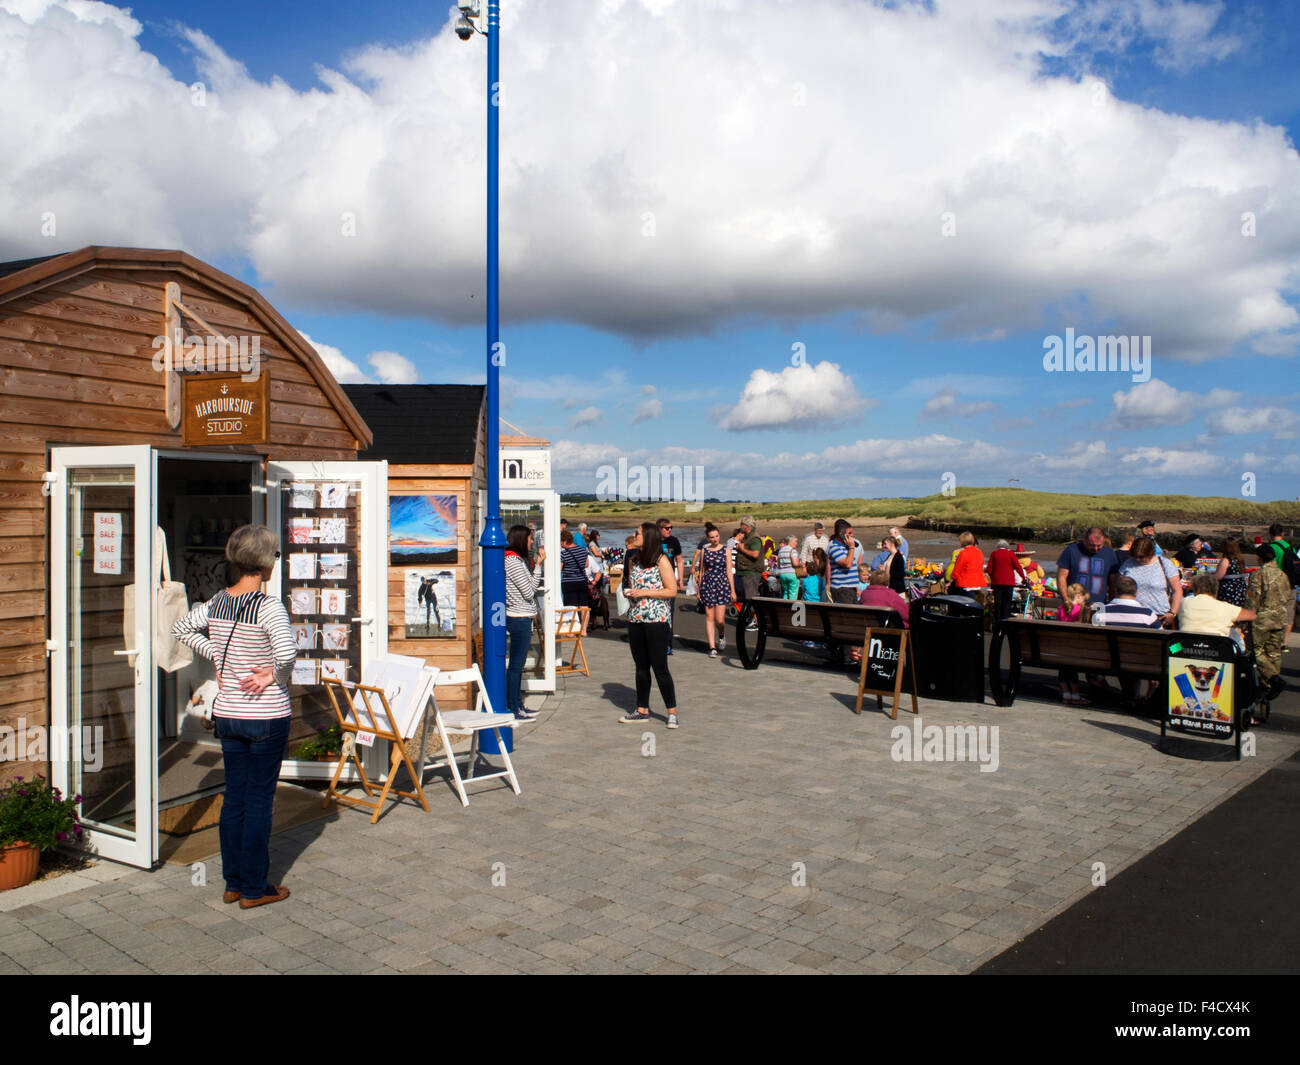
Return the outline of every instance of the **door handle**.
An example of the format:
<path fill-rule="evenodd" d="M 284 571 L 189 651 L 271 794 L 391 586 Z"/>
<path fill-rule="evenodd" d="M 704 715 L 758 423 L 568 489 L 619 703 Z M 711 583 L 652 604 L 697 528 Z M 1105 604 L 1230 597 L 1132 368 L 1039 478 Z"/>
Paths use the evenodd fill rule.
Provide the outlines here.
<path fill-rule="evenodd" d="M 136 655 L 139 653 L 138 649 L 129 649 L 125 650 L 117 650 L 112 653 L 116 656 L 125 656 Z"/>
<path fill-rule="evenodd" d="M 369 625 L 373 623 L 373 618 L 355 617 L 351 619 L 351 623 L 359 623 L 363 625 Z"/>

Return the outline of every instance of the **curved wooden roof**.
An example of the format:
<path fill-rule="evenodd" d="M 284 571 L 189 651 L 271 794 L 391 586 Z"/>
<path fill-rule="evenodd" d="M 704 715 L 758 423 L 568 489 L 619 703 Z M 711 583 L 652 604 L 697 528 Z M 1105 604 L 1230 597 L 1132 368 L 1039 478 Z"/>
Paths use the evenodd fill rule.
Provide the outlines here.
<path fill-rule="evenodd" d="M 0 304 L 34 292 L 54 283 L 103 267 L 115 269 L 165 270 L 190 278 L 214 289 L 258 318 L 284 347 L 298 358 L 364 449 L 373 443 L 373 434 L 315 349 L 274 308 L 256 289 L 181 251 L 98 246 L 89 246 L 79 250 L 40 258 L 0 264 Z"/>

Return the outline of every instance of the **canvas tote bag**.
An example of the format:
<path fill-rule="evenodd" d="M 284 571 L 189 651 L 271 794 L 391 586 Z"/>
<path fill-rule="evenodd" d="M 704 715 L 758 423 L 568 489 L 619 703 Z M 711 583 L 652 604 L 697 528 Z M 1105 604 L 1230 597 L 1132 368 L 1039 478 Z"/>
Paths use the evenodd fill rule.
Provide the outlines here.
<path fill-rule="evenodd" d="M 170 568 L 165 533 L 160 527 L 155 527 L 153 548 L 156 565 L 154 570 L 153 601 L 154 628 L 151 636 L 155 667 L 172 673 L 191 663 L 194 653 L 171 635 L 172 626 L 188 612 L 185 584 L 171 580 Z M 135 599 L 135 584 L 130 584 L 124 588 L 124 639 L 128 648 L 136 638 Z M 128 656 L 128 661 L 133 667 L 135 656 Z"/>

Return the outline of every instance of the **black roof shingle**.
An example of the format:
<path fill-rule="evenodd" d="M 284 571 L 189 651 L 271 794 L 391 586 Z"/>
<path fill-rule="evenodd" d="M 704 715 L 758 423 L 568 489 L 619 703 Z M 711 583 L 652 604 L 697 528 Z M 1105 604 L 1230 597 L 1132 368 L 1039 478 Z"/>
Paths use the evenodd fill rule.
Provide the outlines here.
<path fill-rule="evenodd" d="M 409 465 L 469 465 L 474 462 L 478 431 L 485 391 L 483 385 L 388 385 L 344 384 L 344 392 L 374 434 L 373 446 L 357 454 L 358 459 Z"/>

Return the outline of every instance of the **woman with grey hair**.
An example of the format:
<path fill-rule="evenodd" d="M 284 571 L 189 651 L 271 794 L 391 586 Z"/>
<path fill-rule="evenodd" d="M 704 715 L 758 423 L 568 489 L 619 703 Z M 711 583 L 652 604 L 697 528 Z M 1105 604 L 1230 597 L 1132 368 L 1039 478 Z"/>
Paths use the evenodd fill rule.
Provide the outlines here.
<path fill-rule="evenodd" d="M 222 901 L 246 909 L 287 899 L 290 889 L 268 884 L 269 842 L 276 785 L 289 734 L 291 710 L 288 688 L 296 651 L 284 605 L 260 590 L 270 578 L 279 555 L 277 536 L 264 526 L 246 525 L 234 531 L 225 546 L 229 586 L 182 618 L 172 627 L 174 637 L 215 664 L 219 691 L 212 707 L 216 738 L 221 741 L 226 783 L 219 828 L 225 890 Z"/>
<path fill-rule="evenodd" d="M 1017 582 L 1016 577 L 1022 582 L 1027 580 L 1026 576 L 1017 556 L 1010 548 L 1009 542 L 1003 538 L 997 541 L 996 549 L 991 553 L 985 568 L 993 591 L 994 620 L 1000 622 L 1010 616 L 1013 590 Z"/>

